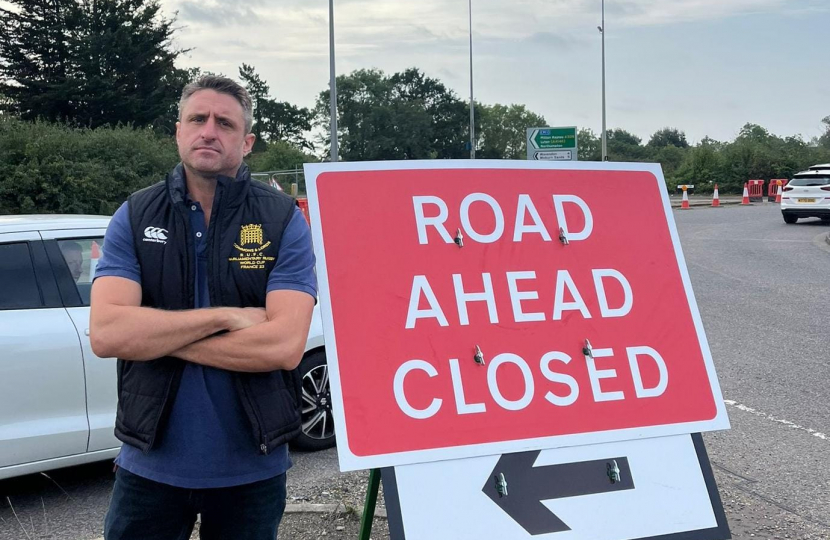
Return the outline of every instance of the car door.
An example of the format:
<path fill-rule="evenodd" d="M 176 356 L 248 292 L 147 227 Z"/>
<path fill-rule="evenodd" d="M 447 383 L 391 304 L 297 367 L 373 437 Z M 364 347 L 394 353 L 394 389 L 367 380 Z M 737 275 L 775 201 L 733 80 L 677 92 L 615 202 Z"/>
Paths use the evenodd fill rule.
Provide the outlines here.
<path fill-rule="evenodd" d="M 81 230 L 65 230 L 43 231 L 42 235 L 66 309 L 74 324 L 81 342 L 86 383 L 87 408 L 90 431 L 88 452 L 120 447 L 121 443 L 113 436 L 117 402 L 116 381 L 116 360 L 111 358 L 100 358 L 93 353 L 89 340 L 90 293 L 98 259 L 104 250 L 104 229 L 85 229 Z M 80 266 L 76 266 L 77 262 L 76 256 L 79 251 L 81 255 Z"/>
<path fill-rule="evenodd" d="M 20 464 L 85 453 L 89 430 L 86 412 L 86 400 L 83 363 L 79 338 L 71 319 L 62 305 L 55 280 L 40 236 L 34 232 L 19 233 L 0 233 L 0 468 Z"/>

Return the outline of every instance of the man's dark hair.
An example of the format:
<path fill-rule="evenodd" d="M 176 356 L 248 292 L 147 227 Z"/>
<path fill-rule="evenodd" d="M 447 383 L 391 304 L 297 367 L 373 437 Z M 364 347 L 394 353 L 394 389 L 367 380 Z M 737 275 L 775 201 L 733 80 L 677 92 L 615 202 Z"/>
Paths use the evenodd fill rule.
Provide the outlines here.
<path fill-rule="evenodd" d="M 196 92 L 202 90 L 211 90 L 234 97 L 242 107 L 245 125 L 245 134 L 250 133 L 253 125 L 253 107 L 251 97 L 245 88 L 233 80 L 223 76 L 213 75 L 204 75 L 195 81 L 185 86 L 183 90 L 179 103 L 179 121 L 181 121 L 181 113 L 188 99 Z"/>

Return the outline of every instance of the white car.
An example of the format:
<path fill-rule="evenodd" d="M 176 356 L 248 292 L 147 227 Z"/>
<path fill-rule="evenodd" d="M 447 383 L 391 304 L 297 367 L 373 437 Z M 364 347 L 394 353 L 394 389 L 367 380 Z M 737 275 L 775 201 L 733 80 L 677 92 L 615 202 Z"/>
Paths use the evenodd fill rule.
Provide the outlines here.
<path fill-rule="evenodd" d="M 117 455 L 121 444 L 114 436 L 116 405 L 116 360 L 94 356 L 89 343 L 89 302 L 91 286 L 98 258 L 105 248 L 103 237 L 110 218 L 98 216 L 41 215 L 37 216 L 0 216 L 0 479 L 113 458 Z M 300 366 L 303 377 L 303 433 L 294 442 L 302 449 L 323 449 L 335 444 L 322 329 L 319 308 L 315 307 L 304 358 Z"/>
<path fill-rule="evenodd" d="M 780 207 L 784 221 L 789 224 L 795 224 L 799 218 L 818 217 L 825 221 L 830 220 L 830 169 L 810 169 L 796 174 L 783 189 Z"/>

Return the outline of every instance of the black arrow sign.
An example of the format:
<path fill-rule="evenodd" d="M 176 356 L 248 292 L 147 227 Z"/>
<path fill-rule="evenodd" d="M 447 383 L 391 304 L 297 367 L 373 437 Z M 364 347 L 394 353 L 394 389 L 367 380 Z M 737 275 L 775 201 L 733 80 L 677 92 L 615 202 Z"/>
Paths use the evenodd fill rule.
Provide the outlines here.
<path fill-rule="evenodd" d="M 627 457 L 615 457 L 606 459 L 533 467 L 540 450 L 502 455 L 482 490 L 490 499 L 531 535 L 561 532 L 571 530 L 566 524 L 541 503 L 540 501 L 635 489 Z M 609 472 L 615 460 L 619 471 L 619 480 L 612 482 Z M 498 487 L 502 474 L 505 482 Z"/>

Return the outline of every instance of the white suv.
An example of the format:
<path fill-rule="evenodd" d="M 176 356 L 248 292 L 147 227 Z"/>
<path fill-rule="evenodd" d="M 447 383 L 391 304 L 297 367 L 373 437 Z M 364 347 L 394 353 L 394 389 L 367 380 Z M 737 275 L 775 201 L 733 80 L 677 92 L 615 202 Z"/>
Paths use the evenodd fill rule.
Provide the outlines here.
<path fill-rule="evenodd" d="M 0 216 L 0 479 L 112 458 L 117 454 L 121 444 L 113 435 L 116 406 L 116 361 L 95 356 L 89 345 L 89 296 L 98 258 L 105 248 L 103 237 L 109 221 L 107 216 Z M 320 449 L 335 445 L 320 310 L 315 309 L 301 370 L 303 375 L 303 433 L 295 442 L 301 449 Z"/>
<path fill-rule="evenodd" d="M 783 219 L 787 224 L 795 224 L 799 218 L 818 217 L 825 221 L 830 220 L 830 169 L 818 168 L 812 168 L 796 174 L 783 189 L 780 206 Z"/>

